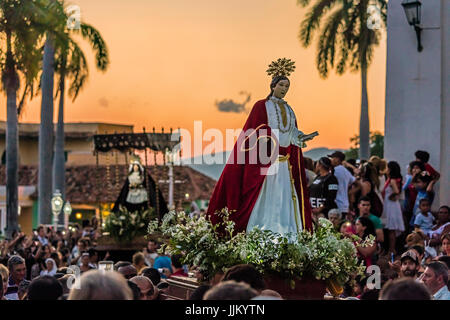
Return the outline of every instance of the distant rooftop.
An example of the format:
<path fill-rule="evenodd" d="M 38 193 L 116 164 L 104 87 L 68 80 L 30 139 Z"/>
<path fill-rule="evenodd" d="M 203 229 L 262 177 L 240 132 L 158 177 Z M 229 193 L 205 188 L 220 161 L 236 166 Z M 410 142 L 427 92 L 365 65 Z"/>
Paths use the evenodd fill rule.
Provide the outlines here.
<path fill-rule="evenodd" d="M 66 189 L 67 198 L 71 203 L 78 204 L 94 204 L 98 202 L 115 202 L 128 176 L 128 165 L 112 165 L 108 168 L 107 166 L 84 165 L 82 166 L 68 166 L 65 173 Z M 188 193 L 191 200 L 206 200 L 210 198 L 215 185 L 216 181 L 191 168 L 184 166 L 173 166 L 174 190 L 174 200 L 185 200 L 185 194 Z M 19 186 L 37 186 L 38 182 L 38 166 L 20 166 L 18 180 Z M 168 200 L 168 167 L 164 166 L 149 166 L 149 171 L 153 179 L 158 182 L 166 201 Z M 6 169 L 4 165 L 0 165 L 0 186 L 5 185 L 6 179 Z M 37 198 L 37 188 L 35 188 L 31 198 Z M 2 191 L 0 187 L 0 197 Z"/>
<path fill-rule="evenodd" d="M 132 133 L 134 129 L 134 125 L 120 124 L 109 123 L 101 122 L 70 122 L 65 124 L 65 132 L 66 138 L 85 138 L 93 136 L 94 134 L 115 133 Z M 28 138 L 37 138 L 39 135 L 39 131 L 40 123 L 19 123 L 19 137 Z M 4 136 L 6 133 L 6 121 L 0 121 L 0 136 Z M 56 131 L 56 122 L 54 125 Z"/>

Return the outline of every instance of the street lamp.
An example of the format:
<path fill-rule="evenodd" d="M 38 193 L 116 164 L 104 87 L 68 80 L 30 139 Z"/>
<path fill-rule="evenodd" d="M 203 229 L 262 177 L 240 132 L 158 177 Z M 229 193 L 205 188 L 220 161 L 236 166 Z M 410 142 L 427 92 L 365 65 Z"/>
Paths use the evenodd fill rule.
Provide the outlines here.
<path fill-rule="evenodd" d="M 411 0 L 405 0 L 402 4 L 409 25 L 414 26 L 415 31 L 416 33 L 418 44 L 418 51 L 421 52 L 423 48 L 421 42 L 421 35 L 422 27 L 420 26 L 421 20 L 421 2 L 417 0 L 409 1 Z"/>
<path fill-rule="evenodd" d="M 175 209 L 174 202 L 174 188 L 173 169 L 173 165 L 174 163 L 172 150 L 166 150 L 166 154 L 168 158 L 167 162 L 169 167 L 168 178 L 169 176 L 169 199 L 168 204 L 169 210 L 171 210 Z"/>
<path fill-rule="evenodd" d="M 51 203 L 53 215 L 53 220 L 54 230 L 57 231 L 58 223 L 58 217 L 63 207 L 63 201 L 62 196 L 59 190 L 56 190 L 53 194 L 53 196 L 51 200 Z"/>
<path fill-rule="evenodd" d="M 69 224 L 69 218 L 71 214 L 72 210 L 72 208 L 69 201 L 66 201 L 66 202 L 63 208 L 64 214 L 64 223 L 65 229 L 67 229 Z"/>

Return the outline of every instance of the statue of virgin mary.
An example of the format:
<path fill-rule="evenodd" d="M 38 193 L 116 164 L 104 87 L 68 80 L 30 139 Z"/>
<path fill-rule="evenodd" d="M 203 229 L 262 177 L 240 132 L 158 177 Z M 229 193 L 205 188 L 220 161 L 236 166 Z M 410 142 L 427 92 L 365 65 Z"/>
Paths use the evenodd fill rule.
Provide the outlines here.
<path fill-rule="evenodd" d="M 270 86 L 270 93 L 267 98 L 256 102 L 246 122 L 212 194 L 207 213 L 213 224 L 221 221 L 220 211 L 224 208 L 228 208 L 231 212 L 230 219 L 235 222 L 235 231 L 240 232 L 244 231 L 249 232 L 254 228 L 273 231 L 282 235 L 298 233 L 305 229 L 312 230 L 312 218 L 302 152 L 301 148 L 306 146 L 305 141 L 312 139 L 317 133 L 306 135 L 298 129 L 296 117 L 291 107 L 284 99 L 290 87 L 290 81 L 288 77 L 295 68 L 293 61 L 283 58 L 271 63 L 267 72 L 272 78 Z M 261 149 L 270 150 L 270 161 L 263 162 L 261 156 Z M 256 151 L 258 160 L 252 162 L 248 160 L 253 158 Z"/>
<path fill-rule="evenodd" d="M 121 206 L 125 207 L 130 212 L 146 210 L 149 206 L 154 208 L 158 207 L 159 211 L 158 213 L 161 218 L 168 210 L 165 200 L 160 189 L 158 189 L 158 195 L 156 193 L 156 185 L 150 174 L 147 173 L 140 161 L 139 157 L 133 156 L 130 162 L 127 178 L 118 198 L 115 203 L 112 211 L 119 211 Z M 158 204 L 156 198 L 158 196 Z"/>

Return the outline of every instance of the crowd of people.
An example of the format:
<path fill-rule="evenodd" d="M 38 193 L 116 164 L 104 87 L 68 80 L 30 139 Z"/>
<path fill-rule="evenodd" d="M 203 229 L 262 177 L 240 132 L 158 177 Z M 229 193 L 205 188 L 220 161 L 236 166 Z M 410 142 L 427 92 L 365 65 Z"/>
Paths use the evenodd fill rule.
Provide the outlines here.
<path fill-rule="evenodd" d="M 406 277 L 426 286 L 434 299 L 450 299 L 448 288 L 448 269 L 450 265 L 450 226 L 449 205 L 442 204 L 435 213 L 431 210 L 434 200 L 434 186 L 441 176 L 428 162 L 431 155 L 426 151 L 418 150 L 406 169 L 406 174 L 403 178 L 401 166 L 395 161 L 388 162 L 374 155 L 367 161 L 346 160 L 345 153 L 337 151 L 314 162 L 310 158 L 305 160 L 313 219 L 326 218 L 332 222 L 337 231 L 348 237 L 356 234 L 363 240 L 371 235 L 376 240 L 372 246 L 360 246 L 355 244 L 360 259 L 367 268 L 373 265 L 379 266 L 383 284 L 390 280 L 401 279 Z M 367 298 L 371 295 L 381 299 L 379 290 L 370 290 L 365 284 L 367 277 L 358 280 L 359 285 L 345 290 L 343 296 L 362 297 Z M 433 282 L 440 275 L 444 275 L 438 283 Z M 402 281 L 401 286 L 408 286 L 410 282 Z M 383 297 L 391 297 L 392 293 Z"/>
<path fill-rule="evenodd" d="M 40 226 L 33 236 L 27 236 L 22 233 L 17 233 L 12 241 L 2 240 L 0 247 L 0 300 L 164 300 L 169 299 L 165 293 L 169 285 L 166 279 L 176 277 L 188 277 L 187 266 L 182 264 L 182 255 L 169 256 L 157 252 L 161 245 L 150 239 L 145 248 L 134 253 L 130 261 L 116 261 L 110 273 L 100 269 L 99 253 L 95 248 L 99 234 L 97 229 L 92 227 L 95 223 L 95 217 L 93 223 L 84 220 L 82 228 L 74 227 L 68 230 L 53 232 L 51 227 Z M 189 297 L 193 300 L 216 300 L 237 298 L 242 299 L 264 296 L 269 299 L 282 299 L 275 291 L 266 290 L 262 276 L 251 266 L 242 265 L 231 268 L 220 281 L 224 283 L 214 287 L 208 284 L 201 285 Z M 108 259 L 108 251 L 103 259 Z M 232 294 L 227 296 L 227 291 Z"/>
<path fill-rule="evenodd" d="M 310 159 L 305 160 L 313 218 L 316 222 L 320 217 L 328 219 L 345 238 L 357 235 L 362 239 L 372 236 L 375 240 L 371 246 L 361 246 L 355 241 L 355 246 L 360 260 L 366 267 L 377 266 L 378 269 L 367 269 L 366 276 L 357 278 L 345 285 L 339 299 L 393 300 L 398 299 L 449 300 L 450 234 L 449 206 L 441 205 L 436 213 L 431 210 L 434 199 L 433 185 L 439 180 L 439 173 L 430 166 L 428 153 L 420 150 L 415 153 L 416 159 L 409 164 L 407 174 L 403 177 L 399 164 L 394 161 L 388 162 L 377 157 L 358 163 L 351 159 L 346 161 L 343 153 L 338 151 L 315 162 Z M 72 225 L 68 230 L 56 231 L 50 227 L 40 226 L 30 236 L 17 231 L 11 240 L 0 241 L 0 296 L 1 300 L 112 299 L 159 300 L 167 299 L 168 278 L 193 276 L 191 266 L 183 265 L 181 255 L 170 256 L 159 253 L 160 244 L 150 240 L 143 250 L 136 251 L 130 261 L 115 261 L 113 272 L 105 272 L 99 269 L 99 260 L 109 260 L 109 253 L 103 254 L 96 250 L 97 242 L 100 235 L 97 218 L 86 220 L 80 225 Z M 266 288 L 263 277 L 251 265 L 239 265 L 231 268 L 219 279 L 200 285 L 190 296 L 190 300 L 284 299 L 279 293 Z M 379 285 L 371 283 L 369 279 L 372 273 L 368 270 L 379 270 Z M 75 284 L 79 279 L 82 289 Z"/>

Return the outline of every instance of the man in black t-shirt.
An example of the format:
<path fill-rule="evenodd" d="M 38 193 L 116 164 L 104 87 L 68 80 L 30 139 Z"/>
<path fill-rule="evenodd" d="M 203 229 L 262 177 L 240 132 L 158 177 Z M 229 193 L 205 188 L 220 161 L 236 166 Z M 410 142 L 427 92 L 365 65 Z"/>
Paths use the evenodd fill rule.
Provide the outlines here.
<path fill-rule="evenodd" d="M 310 200 L 311 205 L 313 214 L 315 218 L 322 217 L 328 218 L 328 212 L 330 209 L 337 208 L 336 202 L 335 201 L 338 189 L 338 181 L 331 171 L 332 167 L 330 159 L 326 157 L 322 157 L 318 162 L 316 166 L 316 171 L 318 174 L 309 188 Z"/>

